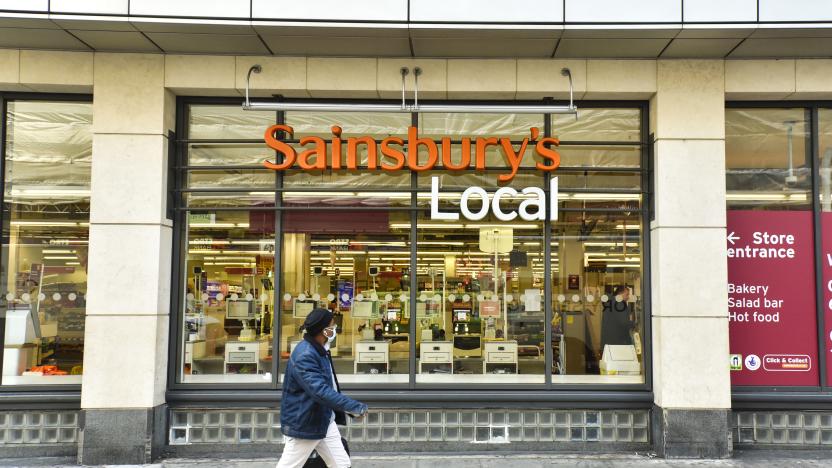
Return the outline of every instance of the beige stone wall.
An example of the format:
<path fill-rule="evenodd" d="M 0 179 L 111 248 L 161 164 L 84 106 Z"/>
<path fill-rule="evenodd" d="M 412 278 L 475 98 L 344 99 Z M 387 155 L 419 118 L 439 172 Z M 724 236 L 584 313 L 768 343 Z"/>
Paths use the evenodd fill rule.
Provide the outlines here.
<path fill-rule="evenodd" d="M 82 401 L 82 408 L 150 408 L 164 403 L 168 359 L 172 234 L 171 221 L 166 218 L 168 131 L 174 124 L 174 96 L 165 86 L 167 68 L 164 56 L 148 54 L 95 54 L 91 77 L 94 95 L 89 268 Z"/>
<path fill-rule="evenodd" d="M 252 96 L 280 94 L 290 97 L 347 98 L 399 98 L 401 94 L 400 66 L 421 67 L 420 90 L 425 98 L 450 99 L 536 99 L 548 96 L 568 98 L 568 83 L 558 72 L 563 66 L 569 67 L 573 74 L 575 99 L 648 99 L 656 94 L 659 63 L 684 62 L 677 60 L 576 59 L 448 59 L 284 57 L 126 54 L 0 49 L 0 91 L 93 92 L 93 65 L 102 57 L 156 56 L 163 64 L 164 86 L 177 95 L 241 96 L 244 92 L 246 71 L 254 62 L 263 65 L 263 73 L 252 77 Z M 724 64 L 724 99 L 729 100 L 768 99 L 832 99 L 832 59 L 781 59 L 777 60 L 708 60 Z M 412 90 L 412 74 L 407 89 Z"/>
<path fill-rule="evenodd" d="M 655 404 L 665 409 L 730 408 L 730 379 L 728 367 L 727 270 L 725 247 L 726 206 L 725 187 L 724 62 L 708 60 L 680 60 L 658 62 L 657 92 L 651 100 L 651 130 L 655 136 L 654 177 L 655 218 L 650 227 L 653 358 Z"/>

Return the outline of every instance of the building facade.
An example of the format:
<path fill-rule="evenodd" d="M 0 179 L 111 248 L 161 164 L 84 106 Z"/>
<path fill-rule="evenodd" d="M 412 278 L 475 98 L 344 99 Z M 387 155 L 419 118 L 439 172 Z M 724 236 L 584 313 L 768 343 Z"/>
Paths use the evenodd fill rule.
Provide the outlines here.
<path fill-rule="evenodd" d="M 3 173 L 2 249 L 3 373 L 0 382 L 0 455 L 76 456 L 84 464 L 147 462 L 161 456 L 276 455 L 282 444 L 278 414 L 282 373 L 306 314 L 316 306 L 335 311 L 340 332 L 332 356 L 345 392 L 371 405 L 368 417 L 344 430 L 353 448 L 362 451 L 652 451 L 667 457 L 729 457 L 734 447 L 832 447 L 832 288 L 832 80 L 832 9 L 819 0 L 716 3 L 706 0 L 458 2 L 413 1 L 307 2 L 7 1 L 0 0 L 0 144 Z"/>

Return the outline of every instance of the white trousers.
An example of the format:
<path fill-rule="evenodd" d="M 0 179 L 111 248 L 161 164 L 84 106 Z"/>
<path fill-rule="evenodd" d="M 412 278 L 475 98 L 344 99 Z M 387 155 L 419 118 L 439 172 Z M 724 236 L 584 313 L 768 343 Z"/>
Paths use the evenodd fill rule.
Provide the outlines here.
<path fill-rule="evenodd" d="M 335 422 L 331 421 L 325 438 L 320 440 L 303 439 L 288 437 L 281 456 L 276 468 L 301 468 L 306 462 L 313 450 L 317 450 L 318 454 L 329 468 L 347 468 L 351 467 L 351 461 L 343 446 L 340 433 Z"/>

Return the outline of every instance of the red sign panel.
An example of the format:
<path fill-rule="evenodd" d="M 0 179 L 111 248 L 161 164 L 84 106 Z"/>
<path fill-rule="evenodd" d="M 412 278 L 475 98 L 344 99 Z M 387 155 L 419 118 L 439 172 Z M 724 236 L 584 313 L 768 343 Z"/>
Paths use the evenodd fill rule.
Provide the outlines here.
<path fill-rule="evenodd" d="M 824 299 L 823 304 L 826 328 L 825 332 L 824 347 L 826 355 L 827 377 L 827 385 L 832 386 L 832 212 L 823 212 L 821 215 L 822 237 L 822 256 L 821 256 Z"/>
<path fill-rule="evenodd" d="M 729 210 L 727 219 L 730 343 L 732 384 L 740 386 L 817 386 L 819 382 L 817 363 L 817 316 L 815 294 L 813 231 L 812 213 L 808 211 L 753 211 Z"/>

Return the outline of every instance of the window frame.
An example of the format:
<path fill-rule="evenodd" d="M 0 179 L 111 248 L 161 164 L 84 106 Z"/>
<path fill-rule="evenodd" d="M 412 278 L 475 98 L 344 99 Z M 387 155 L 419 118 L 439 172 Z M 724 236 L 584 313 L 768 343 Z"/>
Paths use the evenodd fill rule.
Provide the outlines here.
<path fill-rule="evenodd" d="M 639 190 L 621 190 L 622 193 L 638 193 L 642 198 L 639 210 L 643 227 L 641 231 L 643 249 L 642 278 L 644 302 L 643 358 L 644 362 L 644 381 L 639 384 L 560 384 L 552 382 L 552 346 L 545 346 L 545 382 L 541 384 L 513 384 L 509 383 L 477 384 L 416 384 L 417 358 L 415 337 L 417 322 L 410 320 L 409 382 L 405 384 L 386 384 L 382 387 L 371 382 L 344 385 L 344 389 L 357 396 L 366 396 L 375 401 L 388 399 L 392 405 L 403 402 L 472 401 L 499 401 L 499 395 L 515 400 L 539 394 L 542 401 L 596 401 L 591 404 L 620 406 L 630 404 L 643 407 L 652 403 L 652 357 L 649 210 L 652 139 L 649 135 L 649 105 L 647 101 L 618 100 L 614 101 L 576 101 L 578 108 L 626 108 L 639 110 L 639 141 L 631 142 L 588 141 L 564 142 L 568 144 L 640 147 L 640 167 L 561 167 L 559 171 L 621 172 L 638 173 L 641 182 Z M 186 217 L 188 212 L 247 211 L 248 207 L 232 207 L 189 209 L 182 204 L 183 194 L 191 192 L 234 192 L 242 189 L 218 188 L 210 190 L 184 188 L 183 183 L 189 170 L 211 169 L 215 167 L 185 165 L 181 163 L 191 142 L 214 142 L 218 140 L 190 140 L 187 133 L 188 108 L 192 105 L 240 105 L 239 98 L 177 97 L 176 155 L 170 159 L 174 173 L 175 186 L 171 193 L 175 215 L 173 222 L 173 263 L 168 378 L 168 398 L 173 402 L 191 402 L 220 397 L 225 401 L 262 401 L 279 393 L 278 375 L 284 370 L 284 362 L 274 353 L 271 382 L 259 384 L 229 383 L 183 383 L 181 377 L 184 289 L 186 278 L 181 269 L 185 259 Z M 552 293 L 551 250 L 552 224 L 548 220 L 543 223 L 546 265 L 544 269 L 545 339 L 551 343 L 553 310 L 550 298 Z M 421 209 L 417 206 L 418 172 L 408 171 L 411 175 L 410 189 L 396 190 L 412 194 L 409 207 L 354 208 L 355 212 L 376 210 L 409 212 L 411 217 L 411 240 L 418 239 L 417 217 Z M 283 235 L 280 216 L 275 217 L 275 298 L 280 296 Z M 309 211 L 333 209 L 329 207 L 282 207 L 283 171 L 275 171 L 275 208 L 263 208 L 278 212 L 298 210 Z M 541 114 L 541 137 L 552 134 L 552 115 Z M 389 102 L 378 100 L 285 99 L 300 102 Z M 274 351 L 280 347 L 280 313 L 276 315 L 272 344 Z M 411 275 L 410 300 L 415 301 L 417 293 L 416 275 Z M 490 104 L 501 102 L 515 104 L 552 102 L 546 99 L 534 101 L 485 101 Z M 417 242 L 411 242 L 410 263 L 415 265 Z M 231 169 L 254 169 L 262 166 L 236 165 L 221 167 Z M 275 112 L 275 123 L 284 123 L 285 112 Z M 418 125 L 419 113 L 411 113 L 413 125 Z M 544 172 L 543 183 L 546 188 L 551 175 Z M 455 100 L 454 103 L 480 103 L 484 101 Z M 534 167 L 526 167 L 519 171 L 538 172 Z M 245 394 L 242 390 L 255 390 L 260 394 Z M 616 209 L 599 209 L 604 212 L 612 212 Z M 594 211 L 577 209 L 566 209 L 570 211 Z M 374 189 L 361 189 L 370 193 Z M 244 142 L 233 139 L 227 142 Z"/>
<path fill-rule="evenodd" d="M 4 385 L 0 378 L 0 394 L 5 398 L 11 398 L 15 400 L 4 404 L 13 406 L 31 401 L 37 401 L 39 405 L 43 405 L 42 400 L 38 397 L 47 396 L 51 403 L 47 407 L 74 409 L 80 408 L 80 400 L 81 384 Z M 8 103 L 14 101 L 39 101 L 93 103 L 93 96 L 89 94 L 55 93 L 0 92 L 0 203 L 5 205 L 6 135 L 7 129 Z M 5 348 L 5 315 L 0 320 L 0 347 Z M 6 225 L 5 209 L 0 209 L 0 226 Z M 0 266 L 5 265 L 8 259 L 4 258 L 0 249 Z M 0 350 L 0 367 L 1 369 L 5 353 Z M 8 239 L 0 239 L 3 243 Z"/>
<path fill-rule="evenodd" d="M 735 409 L 758 408 L 762 406 L 781 408 L 805 408 L 807 404 L 829 403 L 832 399 L 832 390 L 827 373 L 826 326 L 824 303 L 822 262 L 823 256 L 820 193 L 819 156 L 819 109 L 832 109 L 832 100 L 824 100 L 764 101 L 727 101 L 725 105 L 726 111 L 730 109 L 768 109 L 801 108 L 808 112 L 809 118 L 807 125 L 809 144 L 809 168 L 812 179 L 810 195 L 812 199 L 810 207 L 812 211 L 813 227 L 815 291 L 819 377 L 819 386 L 731 386 L 732 405 Z"/>

